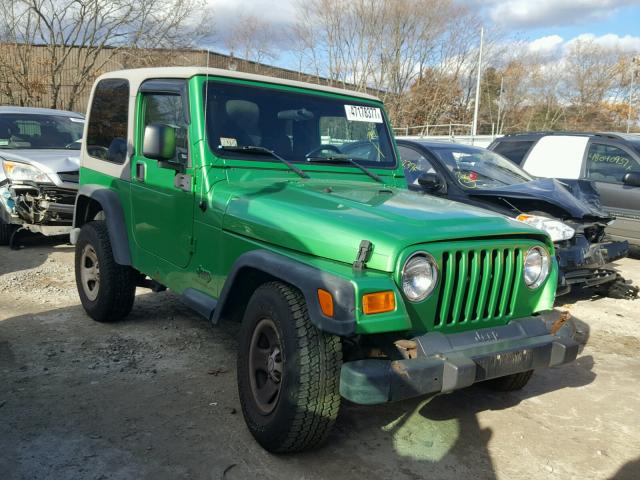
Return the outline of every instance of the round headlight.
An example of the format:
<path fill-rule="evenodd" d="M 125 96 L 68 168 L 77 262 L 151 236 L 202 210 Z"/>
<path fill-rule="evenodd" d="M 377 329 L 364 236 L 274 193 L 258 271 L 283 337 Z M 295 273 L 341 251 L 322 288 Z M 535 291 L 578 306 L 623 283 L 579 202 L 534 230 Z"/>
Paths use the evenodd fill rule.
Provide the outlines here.
<path fill-rule="evenodd" d="M 524 265 L 524 277 L 525 283 L 529 288 L 533 289 L 537 288 L 545 281 L 549 274 L 550 268 L 550 260 L 549 255 L 544 248 L 535 246 L 529 249 L 526 255 Z"/>
<path fill-rule="evenodd" d="M 436 286 L 438 274 L 437 265 L 432 256 L 424 252 L 419 252 L 412 255 L 405 263 L 402 272 L 402 288 L 405 295 L 410 301 L 416 302 L 424 300 L 433 290 Z"/>

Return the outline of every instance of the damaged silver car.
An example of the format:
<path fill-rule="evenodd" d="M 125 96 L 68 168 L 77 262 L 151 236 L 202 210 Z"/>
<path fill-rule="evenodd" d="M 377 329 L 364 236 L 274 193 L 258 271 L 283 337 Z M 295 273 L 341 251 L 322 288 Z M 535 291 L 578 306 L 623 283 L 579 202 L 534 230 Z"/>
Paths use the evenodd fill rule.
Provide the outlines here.
<path fill-rule="evenodd" d="M 0 245 L 11 244 L 15 231 L 27 230 L 48 235 L 64 234 L 70 231 L 79 175 L 79 161 L 78 157 L 85 119 L 81 114 L 59 110 L 18 107 L 0 107 L 0 203 Z"/>

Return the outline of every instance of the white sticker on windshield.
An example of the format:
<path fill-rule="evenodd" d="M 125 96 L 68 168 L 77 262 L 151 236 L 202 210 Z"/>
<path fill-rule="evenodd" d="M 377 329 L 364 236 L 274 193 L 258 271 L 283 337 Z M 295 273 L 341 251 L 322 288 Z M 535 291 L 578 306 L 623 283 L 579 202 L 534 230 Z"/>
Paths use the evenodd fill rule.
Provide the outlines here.
<path fill-rule="evenodd" d="M 381 109 L 376 107 L 371 107 L 355 105 L 345 105 L 346 118 L 350 121 L 364 122 L 377 123 L 383 123 L 383 119 Z"/>
<path fill-rule="evenodd" d="M 81 118 L 69 117 L 68 118 L 71 122 L 78 123 L 84 123 L 85 121 L 85 120 Z"/>
<path fill-rule="evenodd" d="M 220 145 L 224 147 L 236 147 L 237 145 L 237 141 L 235 138 L 221 137 L 220 138 Z"/>

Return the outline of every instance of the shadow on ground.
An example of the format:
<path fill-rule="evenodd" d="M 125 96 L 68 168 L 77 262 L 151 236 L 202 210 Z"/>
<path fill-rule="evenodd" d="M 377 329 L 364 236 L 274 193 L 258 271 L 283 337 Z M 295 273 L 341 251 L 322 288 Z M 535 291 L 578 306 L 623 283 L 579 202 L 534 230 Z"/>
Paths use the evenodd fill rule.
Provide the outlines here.
<path fill-rule="evenodd" d="M 69 235 L 47 236 L 27 232 L 21 233 L 20 242 L 20 248 L 17 250 L 12 250 L 7 246 L 0 246 L 0 257 L 5 257 L 7 258 L 0 262 L 0 275 L 10 273 L 15 271 L 31 269 L 39 266 L 46 261 L 49 255 L 54 251 L 53 247 L 73 249 L 73 246 L 69 245 Z"/>
<path fill-rule="evenodd" d="M 227 324 L 213 330 L 169 293 L 140 295 L 128 321 L 115 324 L 98 324 L 88 319 L 78 305 L 0 321 L 0 369 L 3 379 L 0 385 L 0 471 L 6 472 L 3 478 L 112 478 L 116 479 L 161 478 L 292 478 L 370 479 L 407 478 L 496 479 L 495 469 L 488 446 L 493 430 L 479 426 L 478 412 L 508 409 L 529 398 L 559 389 L 578 387 L 594 381 L 593 357 L 582 357 L 576 363 L 538 373 L 522 392 L 498 394 L 479 386 L 429 400 L 419 399 L 368 408 L 346 403 L 326 446 L 319 451 L 287 456 L 273 456 L 259 448 L 244 426 L 235 387 L 236 325 Z"/>

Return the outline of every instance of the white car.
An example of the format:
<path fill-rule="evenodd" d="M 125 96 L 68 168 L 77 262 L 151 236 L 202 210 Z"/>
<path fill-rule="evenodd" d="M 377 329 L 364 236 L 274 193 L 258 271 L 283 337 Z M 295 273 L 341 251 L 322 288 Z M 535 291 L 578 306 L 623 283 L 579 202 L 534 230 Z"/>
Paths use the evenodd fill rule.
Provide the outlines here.
<path fill-rule="evenodd" d="M 556 178 L 572 183 L 579 180 L 590 180 L 599 194 L 603 208 L 616 217 L 616 221 L 606 230 L 613 239 L 626 240 L 633 244 L 640 247 L 640 134 L 596 133 L 526 133 L 508 135 L 495 140 L 488 148 L 508 158 L 533 176 L 540 177 Z"/>

